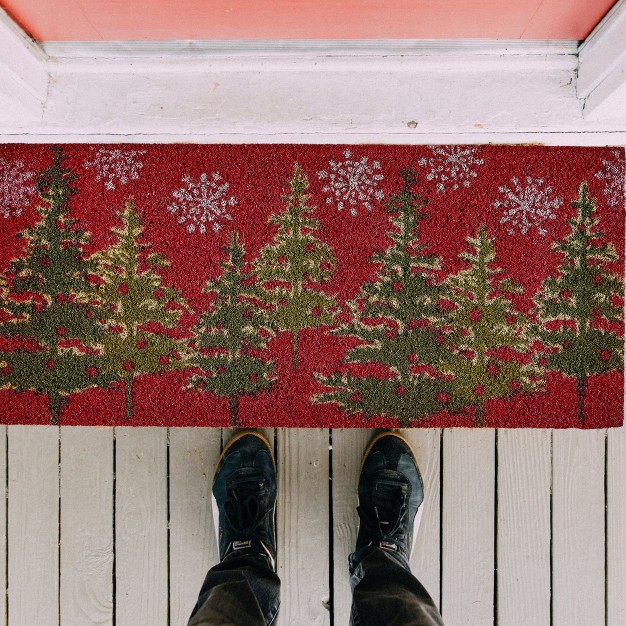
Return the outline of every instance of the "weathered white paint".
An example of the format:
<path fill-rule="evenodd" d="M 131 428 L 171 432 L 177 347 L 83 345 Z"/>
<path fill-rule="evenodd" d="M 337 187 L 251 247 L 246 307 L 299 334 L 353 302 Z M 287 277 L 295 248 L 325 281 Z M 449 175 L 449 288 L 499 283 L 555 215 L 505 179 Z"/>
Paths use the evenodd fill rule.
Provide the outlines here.
<path fill-rule="evenodd" d="M 8 626 L 58 626 L 59 576 L 59 428 L 51 426 L 8 426 L 8 433 L 8 579 Z"/>
<path fill-rule="evenodd" d="M 61 433 L 60 495 L 61 499 L 60 556 L 62 567 L 60 578 L 60 626 L 85 626 L 96 624 L 104 626 L 113 624 L 113 456 L 113 428 L 63 427 Z"/>
<path fill-rule="evenodd" d="M 579 52 L 579 65 L 577 85 L 577 94 L 584 102 L 584 116 L 588 119 L 626 119 L 626 0 L 619 0 L 612 9 L 582 45 Z"/>
<path fill-rule="evenodd" d="M 48 81 L 46 66 L 47 55 L 10 19 L 4 10 L 0 7 L 0 119 L 13 120 L 19 120 L 23 122 L 34 121 L 41 117 L 46 96 Z"/>
<path fill-rule="evenodd" d="M 115 551 L 116 591 L 116 624 L 146 624 L 161 626 L 167 624 L 168 604 L 167 435 L 167 429 L 150 427 L 124 427 L 116 429 Z"/>
<path fill-rule="evenodd" d="M 605 615 L 605 506 L 604 482 L 606 430 L 589 431 L 555 431 L 553 433 L 553 500 L 552 543 L 553 571 L 552 578 L 553 626 L 587 626 L 591 624 L 603 624 Z"/>
<path fill-rule="evenodd" d="M 333 531 L 333 592 L 332 605 L 335 624 L 348 624 L 351 607 L 351 593 L 348 570 L 348 557 L 355 549 L 359 521 L 356 509 L 358 504 L 357 487 L 363 453 L 373 436 L 373 431 L 364 429 L 341 429 L 332 431 L 332 483 Z"/>
<path fill-rule="evenodd" d="M 410 563 L 411 570 L 428 592 L 437 606 L 440 606 L 440 544 L 441 496 L 440 481 L 441 431 L 437 429 L 406 429 L 399 432 L 409 440 L 413 448 L 424 483 L 424 500 L 420 527 L 414 545 Z"/>
<path fill-rule="evenodd" d="M 170 561 L 170 626 L 186 626 L 190 613 L 196 602 L 201 585 L 208 569 L 220 560 L 211 513 L 211 490 L 214 467 L 220 453 L 221 433 L 219 428 L 171 428 L 169 432 L 169 443 Z"/>
<path fill-rule="evenodd" d="M 329 575 L 330 556 L 329 551 L 329 431 L 324 429 L 290 429 L 282 431 L 277 450 L 278 468 L 277 534 L 281 539 L 277 552 L 278 560 L 277 570 L 282 582 L 282 607 L 278 620 L 278 626 L 289 626 L 299 624 L 310 626 L 327 626 L 331 623 L 328 604 L 330 596 Z"/>
<path fill-rule="evenodd" d="M 540 43 L 490 42 L 380 42 L 224 42 L 218 45 L 201 42 L 173 42 L 167 45 L 151 42 L 47 44 L 49 81 L 45 109 L 39 122 L 18 113 L 0 120 L 0 141 L 104 141 L 293 142 L 470 143 L 535 141 L 554 144 L 626 143 L 623 118 L 606 122 L 584 119 L 576 93 L 577 49 L 575 42 Z"/>
<path fill-rule="evenodd" d="M 495 431 L 490 429 L 455 430 L 444 430 L 443 441 L 442 578 L 442 614 L 446 626 L 472 626 L 494 623 L 495 545 L 494 539 L 495 525 Z"/>
<path fill-rule="evenodd" d="M 7 518 L 7 493 L 5 488 L 4 497 L 0 506 L 0 587 L 6 589 L 7 587 L 6 570 L 7 564 L 7 528 L 6 524 Z M 0 485 L 7 485 L 7 425 L 0 428 Z M 7 593 L 0 593 L 0 616 L 6 616 L 6 607 Z"/>
<path fill-rule="evenodd" d="M 626 623 L 626 566 L 626 429 L 622 427 L 618 429 L 610 429 L 608 433 L 607 462 L 607 578 L 607 626 L 619 626 Z"/>
<path fill-rule="evenodd" d="M 541 57 L 547 55 L 571 55 L 577 53 L 580 44 L 576 41 L 560 40 L 542 40 L 428 39 L 367 39 L 335 40 L 331 39 L 311 40 L 222 40 L 160 41 L 156 40 L 75 42 L 69 41 L 49 41 L 42 44 L 43 51 L 50 57 L 63 62 L 67 61 L 91 59 L 112 60 L 123 58 L 132 58 L 136 60 L 148 60 L 158 58 L 177 61 L 215 57 L 258 58 L 282 57 L 287 58 L 297 56 L 310 58 L 327 57 L 420 57 L 503 56 L 518 56 Z"/>
<path fill-rule="evenodd" d="M 46 132 L 147 134 L 162 131 L 164 122 L 170 132 L 218 137 L 225 134 L 242 136 L 363 132 L 409 134 L 414 121 L 421 132 L 452 128 L 470 133 L 480 127 L 512 132 L 520 128 L 542 130 L 560 120 L 580 118 L 580 107 L 574 92 L 575 55 L 556 55 L 552 57 L 480 55 L 478 59 L 460 55 L 355 56 L 350 54 L 313 56 L 296 52 L 280 55 L 179 57 L 132 59 L 74 59 L 70 62 L 50 60 L 50 70 L 56 80 L 50 87 L 44 120 Z M 499 105 L 494 106 L 491 84 L 499 84 Z"/>
<path fill-rule="evenodd" d="M 619 72 L 612 74 L 611 80 L 606 80 L 600 85 L 586 98 L 584 106 L 584 113 L 587 119 L 613 119 L 620 120 L 622 124 L 626 107 L 626 64 L 625 62 Z"/>
<path fill-rule="evenodd" d="M 497 610 L 498 623 L 503 625 L 528 624 L 535 626 L 550 626 L 550 521 L 551 489 L 551 434 L 550 430 L 506 429 L 498 432 L 497 497 Z"/>
<path fill-rule="evenodd" d="M 443 608 L 446 624 L 493 624 L 494 590 L 497 596 L 499 626 L 548 623 L 546 551 L 551 539 L 546 517 L 552 471 L 549 461 L 549 431 L 500 430 L 497 441 L 497 493 L 494 431 L 444 431 L 444 462 L 439 468 L 438 451 L 439 431 L 404 431 L 414 444 L 426 485 L 425 510 L 412 561 L 413 570 L 436 599 L 439 562 L 438 471 L 443 471 Z M 8 603 L 9 625 L 58 624 L 60 601 L 62 623 L 108 623 L 102 596 L 110 584 L 97 558 L 90 561 L 86 579 L 102 578 L 102 585 L 86 604 L 73 604 L 71 583 L 78 598 L 86 588 L 76 571 L 82 538 L 95 549 L 99 532 L 103 541 L 113 512 L 106 513 L 107 484 L 112 482 L 110 429 L 61 427 L 61 528 L 58 519 L 59 490 L 58 427 L 8 426 L 8 436 Z M 607 556 L 607 626 L 621 626 L 624 621 L 626 576 L 624 561 L 626 429 L 609 430 L 607 462 L 607 536 L 604 544 L 604 431 L 555 431 L 552 558 L 554 624 L 603 624 L 604 552 Z M 309 624 L 318 599 L 329 554 L 324 535 L 332 532 L 334 540 L 334 622 L 345 625 L 350 604 L 346 559 L 356 539 L 356 483 L 362 453 L 373 432 L 365 430 L 333 431 L 333 528 L 322 526 L 324 494 L 325 431 L 280 430 L 276 431 L 279 472 L 279 566 L 283 579 L 282 623 Z M 166 432 L 161 429 L 117 429 L 116 545 L 117 623 L 166 624 L 167 603 L 166 566 Z M 220 451 L 219 429 L 170 429 L 170 624 L 184 626 L 207 567 L 217 559 L 207 496 L 212 466 Z M 104 608 L 81 621 L 81 606 Z M 493 561 L 498 562 L 497 591 L 493 586 Z M 100 459 L 103 473 L 93 475 Z M 58 551 L 61 536 L 60 589 Z M 499 512 L 494 525 L 495 495 Z M 300 568 L 295 585 L 293 569 Z"/>

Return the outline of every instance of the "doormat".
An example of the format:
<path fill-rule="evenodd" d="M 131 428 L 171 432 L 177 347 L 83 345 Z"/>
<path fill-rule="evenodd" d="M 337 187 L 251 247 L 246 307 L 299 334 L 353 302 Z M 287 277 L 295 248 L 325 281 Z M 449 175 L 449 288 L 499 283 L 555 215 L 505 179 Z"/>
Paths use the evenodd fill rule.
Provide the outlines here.
<path fill-rule="evenodd" d="M 9 424 L 307 427 L 490 427 L 591 428 L 619 426 L 623 421 L 624 191 L 624 149 L 522 146 L 236 145 L 22 145 L 0 145 L 0 421 Z"/>

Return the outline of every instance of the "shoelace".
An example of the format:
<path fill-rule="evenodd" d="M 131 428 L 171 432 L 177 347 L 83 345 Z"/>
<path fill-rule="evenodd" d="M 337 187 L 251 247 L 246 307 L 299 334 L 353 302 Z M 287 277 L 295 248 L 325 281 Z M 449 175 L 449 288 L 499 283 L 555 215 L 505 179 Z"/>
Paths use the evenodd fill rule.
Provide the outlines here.
<path fill-rule="evenodd" d="M 270 507 L 263 506 L 262 499 L 267 492 L 265 480 L 256 476 L 252 476 L 238 482 L 237 487 L 230 490 L 224 509 L 226 523 L 238 540 L 249 539 L 263 540 L 264 536 L 263 528 L 266 519 L 271 512 Z"/>
<path fill-rule="evenodd" d="M 378 479 L 375 483 L 375 487 L 370 495 L 371 505 L 367 510 L 360 505 L 357 510 L 361 521 L 368 533 L 375 537 L 377 543 L 382 547 L 392 548 L 399 551 L 406 550 L 405 520 L 408 510 L 408 501 L 409 489 L 407 485 L 391 480 Z"/>

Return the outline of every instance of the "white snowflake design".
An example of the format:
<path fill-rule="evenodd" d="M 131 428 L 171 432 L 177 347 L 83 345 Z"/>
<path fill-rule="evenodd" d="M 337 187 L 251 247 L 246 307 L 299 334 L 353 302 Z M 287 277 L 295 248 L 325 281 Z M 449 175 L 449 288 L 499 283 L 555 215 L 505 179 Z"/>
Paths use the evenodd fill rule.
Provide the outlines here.
<path fill-rule="evenodd" d="M 484 160 L 478 156 L 476 148 L 459 146 L 428 146 L 432 153 L 430 158 L 423 157 L 418 160 L 418 166 L 427 167 L 431 169 L 426 178 L 430 181 L 436 181 L 436 191 L 443 194 L 450 190 L 456 190 L 462 187 L 467 188 L 471 186 L 472 179 L 478 177 L 475 168 L 484 164 Z"/>
<path fill-rule="evenodd" d="M 198 181 L 194 182 L 189 175 L 183 176 L 182 181 L 186 186 L 171 193 L 177 201 L 168 205 L 167 210 L 177 217 L 178 224 L 186 224 L 187 232 L 192 233 L 198 230 L 201 234 L 205 234 L 209 225 L 215 233 L 221 229 L 223 220 L 233 220 L 228 209 L 237 205 L 237 200 L 232 196 L 228 198 L 229 183 L 224 181 L 222 177 L 217 171 L 208 176 L 205 172 L 201 174 Z"/>
<path fill-rule="evenodd" d="M 87 168 L 96 168 L 96 182 L 104 181 L 104 185 L 105 189 L 111 191 L 116 189 L 116 181 L 119 186 L 125 185 L 131 180 L 137 180 L 139 177 L 139 172 L 143 167 L 143 163 L 137 158 L 146 154 L 146 150 L 124 150 L 117 148 L 100 148 L 96 151 L 95 158 L 91 161 L 86 161 L 83 165 Z"/>
<path fill-rule="evenodd" d="M 615 161 L 602 159 L 602 168 L 595 175 L 596 178 L 605 181 L 604 195 L 606 196 L 607 202 L 610 206 L 615 207 L 624 202 L 624 188 L 626 173 L 626 168 L 624 159 L 620 157 L 620 150 L 614 151 Z"/>
<path fill-rule="evenodd" d="M 11 163 L 0 156 L 0 213 L 7 219 L 12 216 L 19 217 L 24 210 L 29 204 L 36 190 L 34 183 L 30 182 L 34 176 L 33 172 L 26 170 L 23 161 L 18 160 Z"/>
<path fill-rule="evenodd" d="M 352 150 L 346 149 L 343 154 L 345 161 L 330 160 L 328 170 L 321 170 L 317 172 L 318 179 L 327 182 L 322 188 L 323 193 L 328 194 L 325 201 L 328 205 L 336 202 L 337 209 L 340 211 L 349 206 L 350 214 L 355 217 L 358 213 L 357 205 L 362 204 L 368 211 L 372 211 L 372 200 L 381 201 L 385 194 L 378 188 L 378 184 L 384 177 L 380 172 L 382 168 L 380 161 L 375 160 L 370 163 L 367 157 L 363 156 L 358 160 L 352 159 Z"/>
<path fill-rule="evenodd" d="M 500 224 L 508 224 L 507 230 L 509 234 L 513 234 L 517 228 L 522 235 L 526 235 L 531 228 L 535 227 L 542 236 L 546 236 L 547 230 L 541 225 L 545 220 L 557 218 L 553 210 L 558 210 L 563 204 L 561 197 L 551 197 L 553 189 L 550 185 L 545 186 L 545 181 L 541 178 L 537 179 L 527 176 L 525 180 L 525 184 L 516 177 L 511 178 L 514 190 L 507 186 L 499 186 L 498 190 L 505 196 L 503 200 L 498 199 L 493 203 L 494 208 L 503 210 L 504 214 L 500 220 Z"/>

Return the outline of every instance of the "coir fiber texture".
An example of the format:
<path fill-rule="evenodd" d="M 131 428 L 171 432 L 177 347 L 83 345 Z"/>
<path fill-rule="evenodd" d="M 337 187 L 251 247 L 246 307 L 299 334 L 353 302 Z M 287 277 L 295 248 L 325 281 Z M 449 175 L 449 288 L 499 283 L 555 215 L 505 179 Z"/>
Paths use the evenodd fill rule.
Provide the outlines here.
<path fill-rule="evenodd" d="M 139 145 L 0 146 L 0 419 L 3 423 L 343 427 L 604 427 L 621 425 L 623 414 L 624 194 L 624 151 L 613 148 L 550 148 L 531 146 Z"/>

